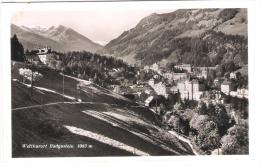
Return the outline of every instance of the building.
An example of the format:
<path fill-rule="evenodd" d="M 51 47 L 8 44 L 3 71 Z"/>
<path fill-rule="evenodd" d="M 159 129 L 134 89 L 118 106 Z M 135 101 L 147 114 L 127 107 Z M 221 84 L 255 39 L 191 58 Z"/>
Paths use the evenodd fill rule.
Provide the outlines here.
<path fill-rule="evenodd" d="M 143 67 L 143 68 L 146 72 L 149 71 L 150 67 L 146 65 L 146 66 Z"/>
<path fill-rule="evenodd" d="M 182 80 L 186 80 L 188 78 L 187 73 L 173 73 L 173 80 L 175 81 Z"/>
<path fill-rule="evenodd" d="M 166 87 L 162 82 L 158 82 L 160 83 L 154 84 L 153 88 L 154 90 L 157 94 L 158 95 L 163 95 L 165 97 L 169 96 L 168 95 Z"/>
<path fill-rule="evenodd" d="M 152 70 L 160 74 L 162 73 L 160 68 L 159 64 L 155 63 L 153 65 L 149 66 L 147 65 L 142 68 L 147 72 L 150 70 Z"/>
<path fill-rule="evenodd" d="M 38 50 L 37 55 L 41 55 L 50 53 L 51 51 L 52 50 L 48 47 L 43 47 L 45 48 L 40 48 L 37 50 L 37 52 Z"/>
<path fill-rule="evenodd" d="M 219 86 L 220 85 L 220 81 L 217 77 L 216 80 L 215 78 L 213 82 L 215 86 Z"/>
<path fill-rule="evenodd" d="M 152 88 L 154 85 L 155 81 L 152 77 L 148 82 L 148 83 Z"/>
<path fill-rule="evenodd" d="M 238 95 L 238 97 L 244 98 L 248 98 L 249 93 L 248 90 L 249 89 L 243 88 L 239 89 L 237 89 Z"/>
<path fill-rule="evenodd" d="M 44 64 L 46 64 L 47 59 L 47 55 L 51 52 L 51 49 L 48 47 L 43 47 L 45 48 L 40 48 L 36 50 L 32 50 L 32 52 L 36 53 L 36 54 L 40 61 Z"/>
<path fill-rule="evenodd" d="M 201 78 L 207 79 L 208 75 L 208 71 L 206 70 L 202 70 L 201 74 Z"/>
<path fill-rule="evenodd" d="M 236 73 L 235 72 L 231 72 L 230 75 L 230 79 L 236 79 Z"/>
<path fill-rule="evenodd" d="M 161 82 L 155 83 L 155 81 L 153 78 L 149 80 L 148 83 L 153 89 L 156 93 L 158 95 L 163 95 L 165 97 L 169 96 L 168 95 L 167 88 L 166 90 L 166 85 Z"/>
<path fill-rule="evenodd" d="M 115 85 L 115 88 L 114 86 L 113 92 L 117 93 L 118 94 L 122 93 L 121 92 L 120 86 L 119 85 Z"/>
<path fill-rule="evenodd" d="M 159 65 L 156 63 L 155 63 L 149 68 L 152 70 L 159 72 Z"/>
<path fill-rule="evenodd" d="M 227 81 L 224 81 L 221 85 L 221 92 L 222 92 L 227 95 L 229 95 L 231 91 L 235 90 L 234 89 L 234 88 L 231 82 Z"/>
<path fill-rule="evenodd" d="M 183 64 L 179 65 L 175 65 L 175 68 L 185 70 L 189 73 L 191 73 L 192 69 L 190 64 Z"/>
<path fill-rule="evenodd" d="M 145 101 L 145 106 L 148 106 L 149 107 L 150 102 L 155 98 L 153 96 L 149 96 Z"/>
<path fill-rule="evenodd" d="M 182 99 L 199 100 L 202 96 L 205 90 L 205 86 L 204 85 L 199 83 L 197 79 L 196 81 L 195 79 L 191 81 L 189 81 L 187 80 L 183 82 L 179 82 L 177 85 L 177 89 L 180 93 Z"/>
<path fill-rule="evenodd" d="M 172 72 L 166 72 L 162 74 L 162 76 L 170 81 L 172 81 L 174 77 L 174 73 Z"/>
<path fill-rule="evenodd" d="M 188 78 L 187 73 L 180 73 L 168 72 L 164 72 L 166 73 L 162 73 L 162 76 L 170 81 L 172 81 L 175 80 L 173 81 L 183 80 Z"/>
<path fill-rule="evenodd" d="M 230 91 L 230 96 L 241 98 L 248 98 L 248 89 L 242 88 L 241 89 L 237 89 L 237 91 Z"/>

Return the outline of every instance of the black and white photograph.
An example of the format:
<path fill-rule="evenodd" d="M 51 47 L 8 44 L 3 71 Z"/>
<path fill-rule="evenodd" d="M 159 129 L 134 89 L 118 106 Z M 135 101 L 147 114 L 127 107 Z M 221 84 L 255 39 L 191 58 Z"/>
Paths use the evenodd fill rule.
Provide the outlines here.
<path fill-rule="evenodd" d="M 0 3 L 0 133 L 0 166 L 7 167 L 17 166 L 22 167 L 70 166 L 91 167 L 128 167 L 132 166 L 153 167 L 157 166 L 207 167 L 232 166 L 239 167 L 260 165 L 260 134 L 259 91 L 260 93 L 259 62 L 260 24 L 257 18 L 260 13 L 256 4 L 260 4 L 257 0 L 241 1 L 226 0 L 186 1 L 29 1 L 11 0 Z"/>
<path fill-rule="evenodd" d="M 11 61 L 12 121 L 12 157 L 60 157 L 113 156 L 215 155 L 247 155 L 249 151 L 248 126 L 248 46 L 247 29 L 248 21 L 246 8 L 198 8 L 190 9 L 119 11 L 45 12 L 31 11 L 16 15 L 12 18 L 11 31 Z"/>

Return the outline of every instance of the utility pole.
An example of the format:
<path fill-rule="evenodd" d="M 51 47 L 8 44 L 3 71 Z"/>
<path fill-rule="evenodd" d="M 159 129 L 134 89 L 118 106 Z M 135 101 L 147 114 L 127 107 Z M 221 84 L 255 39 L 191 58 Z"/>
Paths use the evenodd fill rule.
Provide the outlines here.
<path fill-rule="evenodd" d="M 179 135 L 180 131 L 179 133 L 180 129 L 180 124 L 179 126 L 180 122 L 180 119 L 178 122 L 178 139 L 180 137 Z"/>
<path fill-rule="evenodd" d="M 157 98 L 156 101 L 156 112 L 158 115 L 157 110 Z"/>
<path fill-rule="evenodd" d="M 61 69 L 62 73 L 61 71 L 62 79 L 62 90 L 63 100 L 63 104 L 65 102 L 64 93 L 64 68 Z"/>
<path fill-rule="evenodd" d="M 63 79 L 63 103 L 65 101 L 64 94 L 64 73 L 62 73 Z"/>
<path fill-rule="evenodd" d="M 33 88 L 33 70 L 31 70 L 31 96 L 32 98 Z"/>
<path fill-rule="evenodd" d="M 34 64 L 32 64 L 31 67 L 31 93 L 30 91 L 31 95 L 31 99 L 32 98 L 33 92 L 33 87 L 34 73 L 35 70 L 34 67 L 35 69 Z"/>

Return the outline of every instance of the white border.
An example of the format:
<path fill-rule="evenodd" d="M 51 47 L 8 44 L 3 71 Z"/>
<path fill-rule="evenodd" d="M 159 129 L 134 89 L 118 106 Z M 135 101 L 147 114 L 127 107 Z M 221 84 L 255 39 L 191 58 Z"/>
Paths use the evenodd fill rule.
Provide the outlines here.
<path fill-rule="evenodd" d="M 260 117 L 259 96 L 258 91 L 260 94 L 259 85 L 259 67 L 258 63 L 260 58 L 259 49 L 259 26 L 259 9 L 260 3 L 256 0 L 254 1 L 181 1 L 172 2 L 168 1 L 139 2 L 105 2 L 69 3 L 52 3 L 10 4 L 2 4 L 1 13 L 2 11 L 0 35 L 1 39 L 0 70 L 0 94 L 1 114 L 0 120 L 3 126 L 0 128 L 4 131 L 0 135 L 3 140 L 0 146 L 3 166 L 24 166 L 28 167 L 37 165 L 38 166 L 90 166 L 131 166 L 135 165 L 146 166 L 160 166 L 164 165 L 179 166 L 214 166 L 225 166 L 230 165 L 238 167 L 251 166 L 260 166 L 259 158 L 260 156 L 259 151 L 260 147 L 259 143 L 260 139 L 259 134 Z M 249 125 L 250 145 L 250 154 L 247 156 L 178 156 L 152 157 L 103 157 L 91 158 L 87 157 L 81 158 L 11 158 L 11 96 L 10 92 L 11 88 L 10 69 L 10 23 L 12 15 L 20 11 L 33 10 L 38 11 L 59 10 L 63 11 L 88 10 L 100 10 L 101 12 L 104 10 L 151 9 L 161 9 L 204 8 L 248 8 L 249 28 L 248 26 L 249 46 L 249 102 L 249 111 L 250 121 Z"/>

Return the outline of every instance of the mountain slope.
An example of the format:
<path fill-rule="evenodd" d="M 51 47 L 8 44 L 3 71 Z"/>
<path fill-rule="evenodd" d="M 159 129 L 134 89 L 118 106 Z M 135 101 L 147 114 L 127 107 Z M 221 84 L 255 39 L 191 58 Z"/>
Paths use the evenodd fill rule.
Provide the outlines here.
<path fill-rule="evenodd" d="M 28 50 L 36 49 L 40 47 L 44 47 L 47 45 L 58 50 L 62 50 L 63 49 L 61 45 L 57 42 L 53 40 L 40 35 L 35 33 L 28 29 L 24 27 L 20 27 L 13 24 L 11 26 L 11 35 L 12 37 L 15 33 L 16 34 L 19 40 L 22 44 L 25 49 L 30 49 Z"/>
<path fill-rule="evenodd" d="M 159 14 L 154 13 L 142 19 L 137 25 L 137 26 L 123 33 L 117 38 L 109 42 L 103 49 L 103 53 L 121 58 L 131 63 L 135 63 L 136 60 L 142 61 L 143 65 L 149 64 L 166 59 L 171 62 L 188 63 L 196 65 L 214 65 L 227 60 L 224 59 L 232 60 L 237 63 L 241 62 L 247 64 L 247 9 L 181 9 L 171 13 Z"/>
<path fill-rule="evenodd" d="M 57 51 L 65 52 L 68 51 L 81 51 L 83 50 L 92 52 L 96 52 L 96 51 L 101 49 L 103 47 L 102 46 L 96 43 L 95 43 L 86 37 L 80 34 L 74 30 L 61 25 L 57 27 L 53 26 L 47 29 L 39 27 L 27 28 L 29 27 L 22 26 L 20 27 L 15 25 L 11 25 L 11 35 L 16 34 L 17 34 L 19 41 L 21 38 L 21 43 L 23 44 L 26 49 L 34 49 L 40 47 L 48 46 Z"/>
<path fill-rule="evenodd" d="M 30 85 L 21 82 L 21 77 L 18 72 L 20 68 L 24 68 L 24 64 L 15 63 L 12 68 L 12 118 L 13 150 L 13 157 L 28 157 L 79 156 L 116 156 L 151 155 L 188 155 L 193 154 L 190 146 L 186 143 L 181 141 L 164 130 L 160 128 L 156 117 L 151 110 L 142 106 L 136 104 L 121 96 L 92 83 L 88 81 L 82 80 L 69 76 L 65 76 L 64 81 L 64 97 L 62 93 L 62 75 L 54 70 L 49 69 L 45 67 L 39 67 L 35 70 L 43 75 L 42 79 L 38 81 L 34 88 L 32 96 L 30 93 Z M 84 149 L 75 148 L 71 149 L 52 149 L 48 147 L 45 149 L 24 149 L 21 145 L 30 143 L 37 144 L 71 144 L 77 147 L 77 144 L 84 144 L 90 146 Z M 81 82 L 81 89 L 76 93 L 76 85 Z M 81 102 L 75 101 L 76 97 L 81 98 Z"/>

